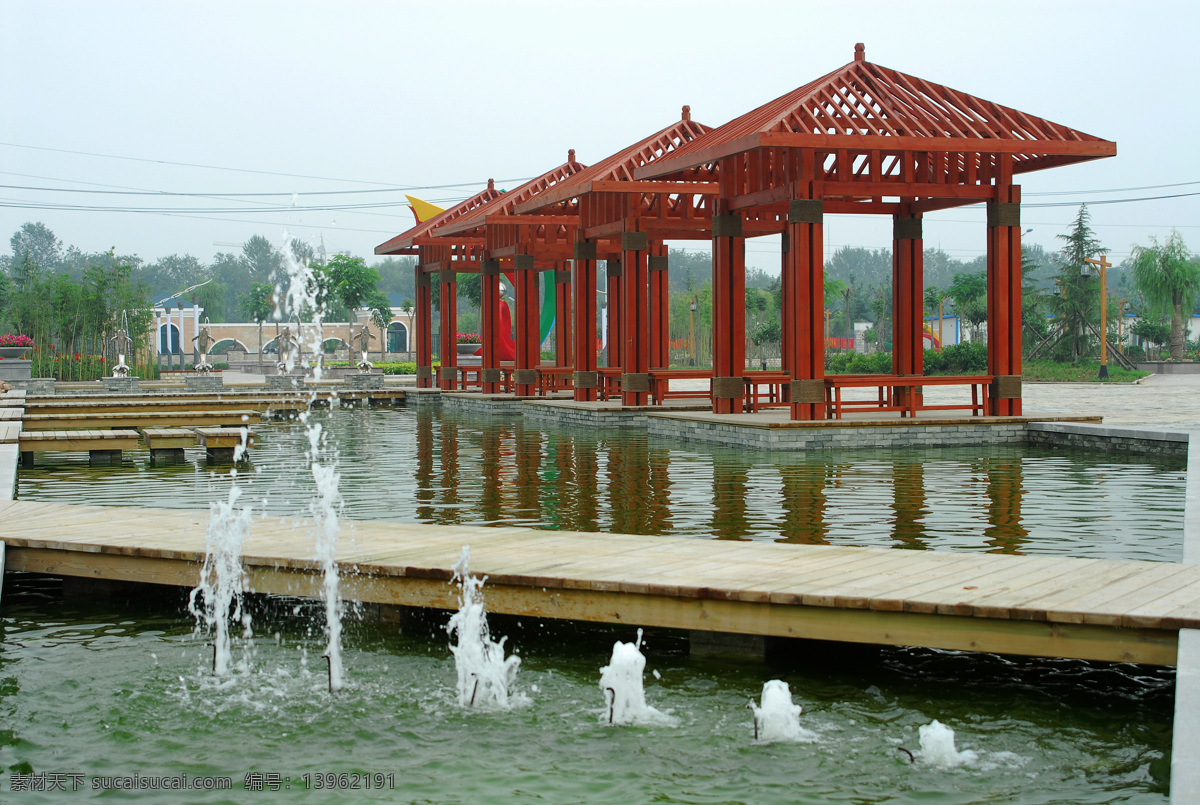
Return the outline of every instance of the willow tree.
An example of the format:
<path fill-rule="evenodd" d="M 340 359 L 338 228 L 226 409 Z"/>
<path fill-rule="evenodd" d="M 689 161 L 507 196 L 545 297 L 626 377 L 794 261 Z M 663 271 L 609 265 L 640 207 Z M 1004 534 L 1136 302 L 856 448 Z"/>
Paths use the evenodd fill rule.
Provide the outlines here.
<path fill-rule="evenodd" d="M 1170 317 L 1170 333 L 1168 342 L 1170 360 L 1182 360 L 1184 356 L 1185 336 L 1183 321 L 1185 309 L 1190 315 L 1200 289 L 1200 264 L 1193 260 L 1181 236 L 1174 230 L 1161 246 L 1153 236 L 1149 247 L 1133 246 L 1132 258 L 1135 283 L 1153 312 L 1167 312 Z"/>

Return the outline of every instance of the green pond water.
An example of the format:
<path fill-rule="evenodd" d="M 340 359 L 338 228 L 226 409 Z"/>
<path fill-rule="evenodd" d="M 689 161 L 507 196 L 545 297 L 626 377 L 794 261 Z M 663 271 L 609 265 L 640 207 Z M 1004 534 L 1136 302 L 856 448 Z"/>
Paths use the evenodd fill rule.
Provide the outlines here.
<path fill-rule="evenodd" d="M 598 679 L 616 639 L 634 640 L 632 630 L 493 617 L 493 629 L 521 655 L 520 705 L 507 712 L 467 713 L 456 705 L 454 666 L 440 612 L 398 625 L 350 615 L 344 642 L 348 688 L 333 697 L 326 692 L 321 617 L 312 602 L 254 598 L 253 635 L 234 649 L 241 670 L 218 681 L 179 593 L 104 596 L 71 583 L 11 573 L 5 577 L 0 663 L 0 801 L 15 801 L 569 803 L 783 803 L 1166 802 L 1168 788 L 1174 682 L 1173 669 L 798 642 L 787 654 L 742 664 L 690 657 L 678 633 L 647 633 L 647 701 L 677 718 L 675 727 L 609 727 Z M 397 409 L 329 411 L 317 415 L 338 452 L 346 516 L 433 523 L 500 524 L 733 539 L 1176 560 L 1181 550 L 1184 462 L 1059 450 L 991 448 L 785 456 L 654 442 L 637 432 L 576 433 Z M 227 469 L 207 467 L 198 452 L 184 466 L 154 469 L 136 452 L 120 468 L 87 468 L 85 455 L 52 458 L 19 475 L 22 499 L 202 509 L 228 493 Z M 246 502 L 271 515 L 303 513 L 312 493 L 297 426 L 264 424 L 252 466 L 238 474 Z M 747 704 L 772 677 L 789 682 L 814 743 L 757 745 Z M 232 791 L 102 791 L 90 787 L 104 775 L 227 775 Z M 920 747 L 916 729 L 936 718 L 956 730 L 958 748 L 977 751 L 977 761 L 950 769 L 907 758 Z M 78 774 L 79 791 L 10 793 L 15 773 Z"/>

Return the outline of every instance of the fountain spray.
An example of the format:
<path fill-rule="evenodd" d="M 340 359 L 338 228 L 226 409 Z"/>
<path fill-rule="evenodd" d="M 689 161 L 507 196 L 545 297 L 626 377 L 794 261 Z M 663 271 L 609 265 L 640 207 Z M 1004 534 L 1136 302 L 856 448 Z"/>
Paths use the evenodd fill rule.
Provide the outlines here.
<path fill-rule="evenodd" d="M 615 642 L 609 665 L 601 668 L 599 686 L 604 693 L 606 702 L 606 721 L 614 725 L 647 724 L 675 725 L 676 719 L 646 704 L 642 678 L 647 660 L 640 650 L 643 634 L 642 630 L 638 628 L 636 641 L 631 643 Z"/>
<path fill-rule="evenodd" d="M 489 705 L 502 708 L 508 708 L 510 688 L 514 684 L 520 663 L 520 657 L 504 655 L 505 637 L 496 642 L 491 637 L 481 590 L 487 579 L 469 575 L 470 545 L 465 545 L 454 568 L 452 580 L 459 583 L 459 610 L 451 618 L 446 627 L 447 631 L 457 642 L 450 646 L 456 662 L 458 699 L 461 707 L 472 708 Z"/>
<path fill-rule="evenodd" d="M 229 672 L 231 653 L 229 628 L 231 620 L 242 623 L 244 638 L 251 637 L 250 616 L 242 609 L 245 574 L 241 563 L 242 547 L 250 529 L 253 514 L 249 508 L 238 508 L 237 504 L 242 492 L 236 481 L 236 467 L 231 470 L 231 483 L 227 501 L 210 504 L 210 519 L 206 535 L 206 553 L 198 586 L 190 592 L 188 610 L 197 620 L 196 632 L 213 631 L 213 674 L 221 677 Z M 249 430 L 243 426 L 241 443 L 235 450 L 235 462 L 244 454 Z"/>
<path fill-rule="evenodd" d="M 342 628 L 342 608 L 336 559 L 341 503 L 336 457 L 325 445 L 321 423 L 312 421 L 311 414 L 316 395 L 315 388 L 310 394 L 307 409 L 299 416 L 308 437 L 307 459 L 318 492 L 309 507 L 315 526 L 315 555 L 322 569 L 321 597 L 325 605 L 327 646 L 325 652 L 328 663 L 329 691 L 335 692 L 343 687 Z M 288 280 L 286 291 L 277 287 L 279 303 L 276 313 L 277 318 L 299 317 L 302 312 L 311 312 L 312 320 L 308 350 L 317 357 L 313 368 L 313 379 L 320 380 L 323 373 L 323 321 L 325 306 L 319 278 L 307 261 L 298 260 L 286 244 L 282 252 Z M 289 349 L 284 361 L 287 372 L 294 367 L 294 357 Z M 297 325 L 297 341 L 303 343 L 303 330 Z M 291 242 L 285 231 L 285 244 Z"/>

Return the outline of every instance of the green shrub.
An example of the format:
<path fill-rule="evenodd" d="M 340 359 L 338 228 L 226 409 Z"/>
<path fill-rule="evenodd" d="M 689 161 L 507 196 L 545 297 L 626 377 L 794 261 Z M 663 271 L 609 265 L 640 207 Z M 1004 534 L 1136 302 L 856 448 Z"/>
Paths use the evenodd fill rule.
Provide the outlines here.
<path fill-rule="evenodd" d="M 417 366 L 415 362 L 411 361 L 401 361 L 399 362 L 373 362 L 374 368 L 379 370 L 386 375 L 415 375 Z M 357 365 L 346 361 L 331 361 L 324 364 L 327 368 L 345 368 Z M 433 366 L 440 366 L 440 361 L 434 360 Z"/>
<path fill-rule="evenodd" d="M 940 353 L 933 350 L 926 350 L 924 354 L 924 374 L 928 376 L 937 375 L 975 375 L 986 374 L 988 370 L 988 359 L 986 344 L 968 342 L 945 347 Z"/>
<path fill-rule="evenodd" d="M 884 352 L 865 355 L 851 352 L 827 353 L 826 360 L 826 374 L 886 374 L 892 372 L 892 354 Z"/>

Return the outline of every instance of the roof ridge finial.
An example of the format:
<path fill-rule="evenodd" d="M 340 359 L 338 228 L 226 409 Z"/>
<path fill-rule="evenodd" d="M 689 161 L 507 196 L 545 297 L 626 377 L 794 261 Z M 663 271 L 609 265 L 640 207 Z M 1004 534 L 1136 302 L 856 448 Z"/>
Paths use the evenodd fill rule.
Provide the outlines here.
<path fill-rule="evenodd" d="M 568 150 L 567 163 L 575 163 L 576 159 L 576 150 L 572 148 Z"/>
<path fill-rule="evenodd" d="M 691 110 L 690 105 L 682 105 L 682 121 L 691 121 Z"/>
<path fill-rule="evenodd" d="M 854 62 L 865 62 L 865 47 L 864 43 L 856 43 L 854 54 Z"/>
<path fill-rule="evenodd" d="M 491 191 L 495 189 L 494 183 L 494 179 L 493 178 L 489 178 L 488 183 L 488 190 Z"/>

